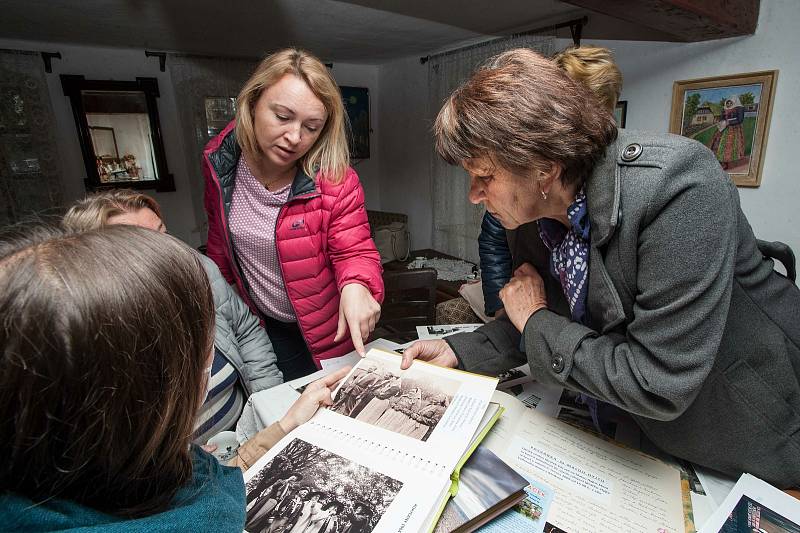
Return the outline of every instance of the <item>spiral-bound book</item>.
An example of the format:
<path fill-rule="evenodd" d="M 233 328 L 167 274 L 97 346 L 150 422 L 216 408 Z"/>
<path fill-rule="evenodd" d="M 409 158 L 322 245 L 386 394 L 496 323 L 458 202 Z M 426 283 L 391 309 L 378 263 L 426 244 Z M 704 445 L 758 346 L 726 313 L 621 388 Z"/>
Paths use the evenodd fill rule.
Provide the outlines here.
<path fill-rule="evenodd" d="M 449 497 L 457 491 L 459 468 L 501 414 L 502 408 L 490 402 L 497 383 L 496 379 L 415 361 L 408 370 L 400 370 L 400 355 L 372 349 L 353 369 L 335 391 L 333 405 L 320 411 L 309 421 L 291 432 L 245 473 L 248 503 L 246 529 L 249 533 L 414 532 L 431 530 Z"/>

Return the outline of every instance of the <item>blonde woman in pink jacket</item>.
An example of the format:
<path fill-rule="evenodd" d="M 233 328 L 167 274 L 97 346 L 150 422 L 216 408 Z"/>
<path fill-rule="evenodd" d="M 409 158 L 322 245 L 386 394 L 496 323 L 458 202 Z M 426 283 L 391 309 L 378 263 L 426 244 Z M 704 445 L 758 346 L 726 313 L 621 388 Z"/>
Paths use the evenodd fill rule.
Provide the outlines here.
<path fill-rule="evenodd" d="M 236 119 L 208 144 L 202 157 L 205 180 L 205 206 L 209 223 L 207 253 L 264 324 L 276 350 L 279 367 L 288 380 L 316 371 L 322 359 L 344 355 L 354 349 L 364 352 L 363 344 L 378 320 L 383 293 L 380 257 L 370 237 L 362 187 L 354 170 L 350 168 L 341 95 L 327 69 L 317 58 L 301 50 L 287 49 L 271 54 L 259 65 L 238 96 Z"/>

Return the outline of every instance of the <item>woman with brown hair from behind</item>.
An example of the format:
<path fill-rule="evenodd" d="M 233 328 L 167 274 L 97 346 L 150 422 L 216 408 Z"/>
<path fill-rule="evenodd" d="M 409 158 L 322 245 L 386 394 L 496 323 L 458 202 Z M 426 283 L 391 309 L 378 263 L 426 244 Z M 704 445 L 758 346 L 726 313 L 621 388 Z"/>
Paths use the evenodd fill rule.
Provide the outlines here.
<path fill-rule="evenodd" d="M 241 532 L 244 526 L 245 494 L 241 470 L 223 465 L 191 441 L 196 412 L 204 397 L 213 339 L 214 311 L 208 280 L 197 256 L 179 241 L 161 233 L 130 226 L 117 226 L 78 234 L 47 227 L 28 228 L 0 237 L 0 408 L 0 438 L 6 445 L 6 456 L 0 468 L 0 521 L 5 531 L 198 531 Z M 274 443 L 313 414 L 320 404 L 330 404 L 329 385 L 342 376 L 341 372 L 309 387 L 283 418 L 244 444 L 230 466 L 250 466 Z"/>
<path fill-rule="evenodd" d="M 198 254 L 210 282 L 215 309 L 214 348 L 214 359 L 210 376 L 211 384 L 206 398 L 197 414 L 194 441 L 203 445 L 220 432 L 234 430 L 249 397 L 253 394 L 282 383 L 282 376 L 276 365 L 276 355 L 270 339 L 246 304 L 226 281 L 213 260 Z M 76 232 L 90 231 L 113 225 L 134 225 L 162 232 L 167 232 L 159 204 L 150 196 L 131 189 L 113 189 L 94 193 L 75 202 L 63 217 L 62 224 L 66 229 Z"/>

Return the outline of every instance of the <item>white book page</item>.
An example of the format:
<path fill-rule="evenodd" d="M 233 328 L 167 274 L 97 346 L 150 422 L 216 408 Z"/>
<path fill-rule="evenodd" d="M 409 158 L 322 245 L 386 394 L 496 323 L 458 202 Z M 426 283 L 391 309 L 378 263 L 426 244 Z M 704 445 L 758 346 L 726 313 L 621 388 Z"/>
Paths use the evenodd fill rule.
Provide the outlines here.
<path fill-rule="evenodd" d="M 425 460 L 380 442 L 372 442 L 340 430 L 333 432 L 313 421 L 293 430 L 244 474 L 248 501 L 245 531 L 258 533 L 271 527 L 280 530 L 284 527 L 315 530 L 315 525 L 336 523 L 339 528 L 360 523 L 363 531 L 384 532 L 416 532 L 426 524 L 432 506 L 441 500 L 450 485 L 449 475 L 436 471 Z"/>
<path fill-rule="evenodd" d="M 690 491 L 689 494 L 691 500 L 693 517 L 694 521 L 696 527 L 702 526 L 710 517 L 716 508 L 717 507 L 713 500 L 710 496 L 700 494 Z"/>
<path fill-rule="evenodd" d="M 375 439 L 390 442 L 395 446 L 417 450 L 428 459 L 444 467 L 449 475 L 468 446 L 488 406 L 497 383 L 497 379 L 440 367 L 415 360 L 409 369 L 400 370 L 401 355 L 379 350 L 370 350 L 365 358 L 358 363 L 334 392 L 334 405 L 318 413 L 313 420 Z"/>
<path fill-rule="evenodd" d="M 723 474 L 699 465 L 694 465 L 694 469 L 706 493 L 713 501 L 715 509 L 720 506 L 736 484 L 736 480 Z"/>
<path fill-rule="evenodd" d="M 354 350 L 345 355 L 335 358 L 321 360 L 320 362 L 322 369 L 331 372 L 342 367 L 349 365 L 355 365 L 361 360 L 361 356 Z M 392 351 L 398 348 L 400 344 L 382 338 L 378 338 L 364 346 L 367 351 L 371 349 L 381 349 L 387 351 Z"/>
<path fill-rule="evenodd" d="M 719 533 L 725 526 L 725 531 L 767 532 L 781 532 L 792 533 L 800 531 L 800 501 L 750 474 L 744 473 L 723 502 L 701 528 L 699 533 Z"/>
<path fill-rule="evenodd" d="M 509 464 L 553 487 L 555 494 L 547 522 L 571 533 L 592 532 L 646 531 L 670 533 L 684 532 L 684 526 L 679 471 L 654 458 L 637 451 L 619 446 L 549 417 L 535 410 L 527 409 L 519 402 L 505 394 L 497 392 L 493 401 L 500 401 L 507 411 L 483 443 Z"/>

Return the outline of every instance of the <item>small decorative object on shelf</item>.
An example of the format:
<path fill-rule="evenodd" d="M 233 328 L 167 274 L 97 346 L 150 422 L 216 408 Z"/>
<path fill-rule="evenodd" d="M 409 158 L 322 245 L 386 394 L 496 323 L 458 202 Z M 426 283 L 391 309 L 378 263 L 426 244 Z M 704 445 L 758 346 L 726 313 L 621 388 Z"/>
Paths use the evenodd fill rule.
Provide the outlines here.
<path fill-rule="evenodd" d="M 167 167 L 166 155 L 162 141 L 156 100 L 159 95 L 157 80 L 153 78 L 138 78 L 134 81 L 100 80 L 86 80 L 83 76 L 61 75 L 63 92 L 71 101 L 86 169 L 85 183 L 87 190 L 111 187 L 123 187 L 139 189 L 154 189 L 158 191 L 175 191 L 174 180 Z"/>

